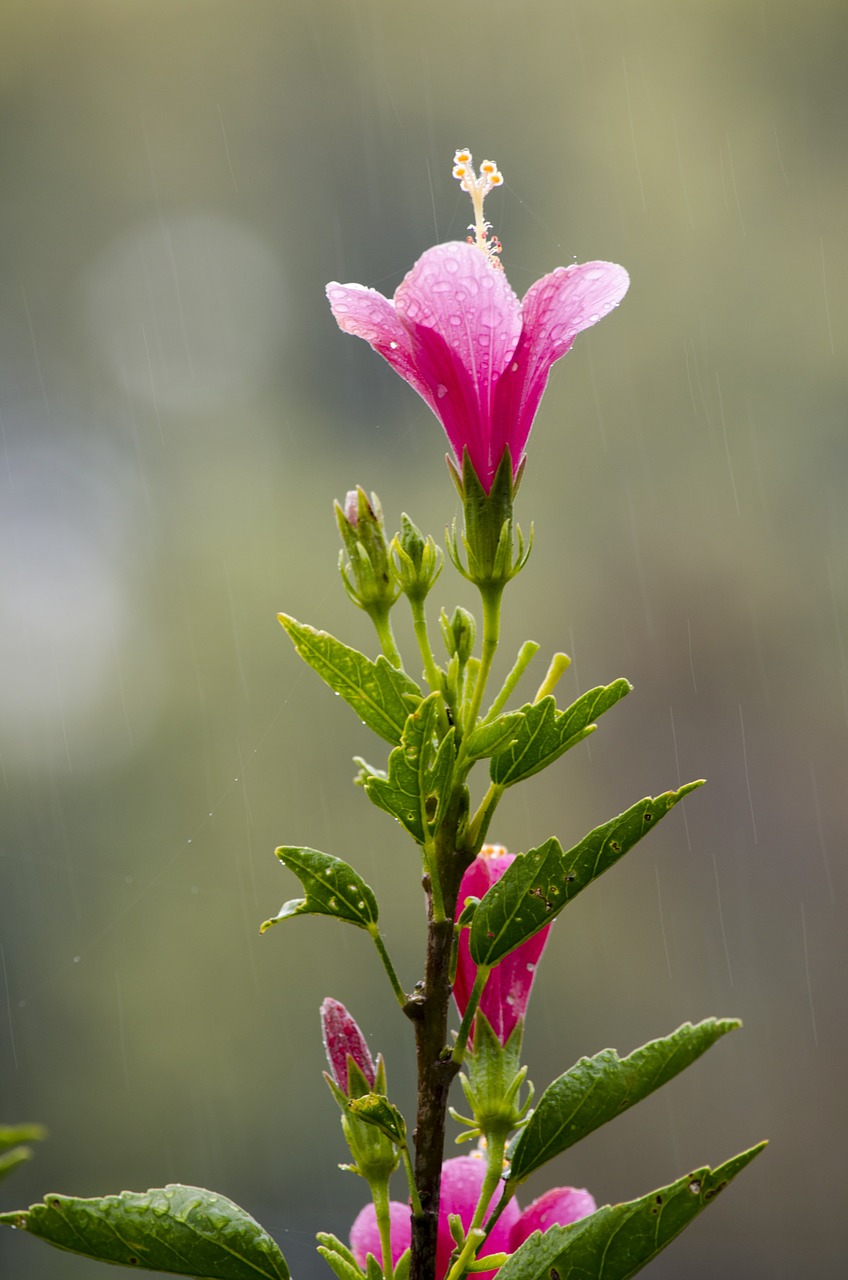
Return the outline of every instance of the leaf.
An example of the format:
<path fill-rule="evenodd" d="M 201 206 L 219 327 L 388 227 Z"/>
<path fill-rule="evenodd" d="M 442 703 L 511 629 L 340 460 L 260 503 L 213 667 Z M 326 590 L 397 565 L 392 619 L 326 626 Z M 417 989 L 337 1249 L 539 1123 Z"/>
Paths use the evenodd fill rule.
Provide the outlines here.
<path fill-rule="evenodd" d="M 765 1146 L 763 1142 L 714 1169 L 702 1168 L 671 1184 L 634 1201 L 601 1208 L 593 1214 L 565 1227 L 552 1227 L 546 1233 L 534 1232 L 498 1272 L 498 1280 L 628 1280 L 645 1266 L 693 1220 Z"/>
<path fill-rule="evenodd" d="M 533 1171 L 661 1086 L 693 1062 L 726 1033 L 742 1025 L 738 1020 L 709 1018 L 694 1026 L 687 1022 L 667 1037 L 650 1042 L 623 1059 L 612 1049 L 606 1049 L 591 1058 L 583 1057 L 544 1091 L 526 1127 L 521 1130 L 512 1152 L 509 1183 L 515 1185 L 524 1181 Z"/>
<path fill-rule="evenodd" d="M 317 630 L 284 614 L 278 614 L 279 621 L 291 639 L 299 656 L 318 673 L 325 682 L 348 703 L 360 718 L 377 734 L 393 745 L 398 744 L 411 706 L 417 705 L 422 696 L 420 689 L 408 675 L 392 666 L 382 654 L 373 662 L 358 651 L 345 645 L 326 632 Z"/>
<path fill-rule="evenodd" d="M 369 797 L 375 805 L 395 817 L 420 844 L 424 844 L 440 822 L 450 794 L 455 758 L 455 730 L 451 727 L 439 743 L 438 730 L 442 717 L 444 704 L 441 693 L 435 692 L 429 695 L 407 719 L 399 746 L 390 753 L 387 776 L 381 776 L 377 771 L 363 770 L 359 779 Z"/>
<path fill-rule="evenodd" d="M 472 761 L 489 757 L 500 751 L 505 750 L 516 737 L 516 733 L 523 720 L 523 713 L 517 710 L 498 717 L 489 723 L 481 725 L 470 733 L 465 742 L 466 757 Z"/>
<path fill-rule="evenodd" d="M 16 1168 L 34 1157 L 33 1153 L 27 1143 L 42 1140 L 46 1137 L 46 1129 L 40 1124 L 23 1124 L 14 1126 L 0 1126 L 0 1182 Z"/>
<path fill-rule="evenodd" d="M 406 1145 L 406 1123 L 400 1111 L 383 1095 L 371 1092 L 359 1097 L 351 1097 L 347 1102 L 348 1109 L 353 1115 L 367 1123 L 373 1125 L 398 1146 Z"/>
<path fill-rule="evenodd" d="M 308 848 L 293 846 L 284 846 L 275 851 L 277 858 L 299 878 L 307 895 L 303 898 L 291 900 L 283 904 L 278 915 L 264 922 L 260 927 L 261 934 L 275 924 L 297 915 L 320 914 L 331 916 L 369 930 L 377 923 L 379 916 L 378 905 L 373 891 L 347 863 L 331 855 Z"/>
<path fill-rule="evenodd" d="M 26 1210 L 0 1215 L 0 1223 L 24 1229 L 58 1248 L 105 1262 L 215 1280 L 289 1280 L 289 1271 L 283 1256 L 273 1239 L 250 1215 L 226 1197 L 198 1188 L 175 1184 L 141 1193 L 127 1192 L 90 1200 L 53 1194 Z"/>
<path fill-rule="evenodd" d="M 592 732 L 596 726 L 593 721 L 631 691 L 632 687 L 626 679 L 619 679 L 607 686 L 599 686 L 583 695 L 567 709 L 558 710 L 553 694 L 543 697 L 539 702 L 525 705 L 518 713 L 521 717 L 513 742 L 506 749 L 494 756 L 490 765 L 490 777 L 497 786 L 508 787 L 542 770 Z"/>
<path fill-rule="evenodd" d="M 318 1233 L 316 1237 L 319 1246 L 317 1252 L 323 1256 L 339 1280 L 363 1280 L 364 1273 L 358 1265 L 352 1252 L 335 1236 L 329 1233 Z"/>
<path fill-rule="evenodd" d="M 699 780 L 654 798 L 648 797 L 638 802 L 622 814 L 591 832 L 566 853 L 554 837 L 538 848 L 517 856 L 501 878 L 484 894 L 473 921 L 469 937 L 471 957 L 477 965 L 493 966 L 551 921 L 579 892 L 613 865 L 651 828 L 685 796 L 703 783 Z"/>

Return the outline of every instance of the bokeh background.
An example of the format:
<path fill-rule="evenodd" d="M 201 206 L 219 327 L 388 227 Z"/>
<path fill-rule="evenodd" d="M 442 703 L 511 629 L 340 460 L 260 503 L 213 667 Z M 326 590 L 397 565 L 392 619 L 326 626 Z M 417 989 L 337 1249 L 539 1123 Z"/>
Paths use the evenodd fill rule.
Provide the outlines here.
<path fill-rule="evenodd" d="M 558 264 L 598 257 L 624 262 L 633 278 L 626 302 L 558 366 L 534 431 L 518 514 L 536 525 L 536 551 L 508 597 L 502 675 L 525 637 L 571 657 L 563 698 L 625 674 L 636 689 L 583 748 L 506 799 L 493 836 L 520 850 L 555 834 L 567 843 L 642 796 L 702 775 L 711 783 L 558 922 L 534 996 L 525 1052 L 538 1088 L 582 1054 L 613 1045 L 623 1052 L 707 1014 L 740 1015 L 746 1024 L 688 1073 L 537 1175 L 532 1195 L 555 1182 L 590 1186 L 599 1201 L 628 1199 L 770 1136 L 771 1148 L 648 1272 L 659 1280 L 844 1275 L 846 868 L 848 729 L 848 557 L 846 48 L 848 12 L 842 0 L 492 1 L 276 0 L 5 0 L 0 21 L 0 785 L 0 1110 L 4 1121 L 42 1120 L 51 1132 L 32 1163 L 3 1184 L 0 1206 L 14 1209 L 52 1190 L 88 1195 L 181 1181 L 215 1187 L 247 1207 L 280 1240 L 297 1280 L 328 1274 L 312 1250 L 315 1229 L 346 1233 L 366 1188 L 335 1167 L 347 1155 L 324 1083 L 317 1009 L 327 993 L 348 1003 L 388 1060 L 394 1096 L 412 1104 L 409 1036 L 366 937 L 325 920 L 299 920 L 259 938 L 257 925 L 299 888 L 272 856 L 277 843 L 307 843 L 349 859 L 377 890 L 397 967 L 410 986 L 421 970 L 421 907 L 414 850 L 351 783 L 353 754 L 382 750 L 295 656 L 274 618 L 279 608 L 374 651 L 366 619 L 349 606 L 337 578 L 331 501 L 357 482 L 380 493 L 392 530 L 404 509 L 438 537 L 458 506 L 444 468 L 445 438 L 423 404 L 365 345 L 338 333 L 322 294 L 327 279 L 358 280 L 390 293 L 425 246 L 464 235 L 470 212 L 449 170 L 456 146 L 497 160 L 507 180 L 488 207 L 517 292 Z M 18 1280 L 96 1280 L 106 1269 L 7 1232 L 0 1235 L 0 1270 Z M 436 594 L 447 605 L 474 601 L 450 569 Z"/>

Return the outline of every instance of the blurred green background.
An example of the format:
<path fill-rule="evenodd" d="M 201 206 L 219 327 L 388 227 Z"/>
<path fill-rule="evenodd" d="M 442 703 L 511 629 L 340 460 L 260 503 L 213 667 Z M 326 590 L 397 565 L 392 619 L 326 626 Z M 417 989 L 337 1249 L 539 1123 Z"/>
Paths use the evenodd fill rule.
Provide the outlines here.
<path fill-rule="evenodd" d="M 322 294 L 326 280 L 361 281 L 390 293 L 424 247 L 464 235 L 470 212 L 449 170 L 456 146 L 497 160 L 507 182 L 488 207 L 517 292 L 558 264 L 598 257 L 623 262 L 633 278 L 626 302 L 558 365 L 534 431 L 518 515 L 536 524 L 536 551 L 508 597 L 502 675 L 524 638 L 573 656 L 562 697 L 626 674 L 636 689 L 585 747 L 505 800 L 493 837 L 521 850 L 555 833 L 566 843 L 639 798 L 699 775 L 711 783 L 558 922 L 534 995 L 525 1053 L 539 1088 L 582 1053 L 634 1046 L 708 1014 L 743 1016 L 746 1026 L 681 1078 L 545 1170 L 532 1185 L 586 1184 L 600 1201 L 627 1199 L 769 1136 L 770 1151 L 649 1270 L 655 1278 L 842 1276 L 843 1202 L 848 714 L 848 558 L 846 49 L 848 12 L 842 0 L 491 3 L 342 0 L 5 0 L 0 21 L 0 758 L 2 762 L 0 1116 L 50 1126 L 36 1160 L 2 1186 L 2 1208 L 20 1207 L 50 1190 L 89 1195 L 178 1181 L 213 1186 L 249 1208 L 279 1239 L 297 1280 L 329 1274 L 311 1251 L 316 1228 L 346 1234 L 366 1187 L 335 1168 L 347 1156 L 322 1074 L 317 1006 L 328 993 L 348 1004 L 388 1061 L 394 1096 L 409 1106 L 413 1081 L 408 1033 L 365 936 L 323 920 L 299 920 L 259 938 L 257 925 L 299 888 L 272 856 L 275 844 L 304 842 L 350 859 L 379 893 L 394 959 L 409 986 L 421 971 L 421 908 L 415 852 L 351 784 L 353 754 L 380 755 L 355 719 L 299 662 L 274 619 L 279 608 L 374 651 L 366 619 L 348 605 L 336 575 L 332 501 L 357 482 L 379 492 L 392 530 L 404 509 L 438 537 L 458 505 L 443 466 L 445 439 L 421 401 L 362 344 L 339 334 Z M 4 1232 L 0 1271 L 19 1280 L 97 1279 L 103 1268 Z M 447 605 L 474 601 L 450 569 L 435 594 Z"/>

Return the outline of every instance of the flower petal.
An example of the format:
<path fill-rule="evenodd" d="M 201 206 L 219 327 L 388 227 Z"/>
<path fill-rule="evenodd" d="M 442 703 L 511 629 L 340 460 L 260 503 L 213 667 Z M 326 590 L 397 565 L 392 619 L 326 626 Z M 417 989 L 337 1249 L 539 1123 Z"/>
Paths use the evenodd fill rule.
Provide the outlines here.
<path fill-rule="evenodd" d="M 442 1168 L 437 1243 L 436 1277 L 444 1277 L 454 1245 L 448 1223 L 449 1214 L 458 1214 L 465 1230 L 469 1230 L 487 1169 L 485 1158 L 479 1155 L 454 1157 L 445 1161 Z M 509 1203 L 481 1249 L 479 1256 L 508 1251 L 510 1234 L 519 1217 L 519 1210 L 514 1198 Z M 494 1272 L 483 1272 L 482 1276 L 490 1276 Z"/>
<path fill-rule="evenodd" d="M 428 402 L 441 420 L 458 462 L 462 461 L 463 449 L 467 447 L 474 468 L 487 492 L 502 455 L 491 450 L 491 421 L 498 381 L 511 360 L 521 334 L 521 307 L 503 272 L 492 266 L 480 250 L 469 244 L 451 241 L 424 252 L 395 293 L 396 313 L 410 337 L 417 374 L 429 389 Z"/>
<path fill-rule="evenodd" d="M 368 1252 L 372 1254 L 382 1263 L 381 1243 L 374 1204 L 369 1202 L 360 1212 L 351 1227 L 350 1236 L 350 1247 L 358 1264 L 365 1270 Z M 393 1267 L 411 1243 L 411 1227 L 409 1206 L 396 1201 L 389 1201 L 392 1263 Z"/>
<path fill-rule="evenodd" d="M 629 273 L 615 263 L 590 262 L 558 268 L 532 285 L 522 301 L 523 332 L 509 369 L 499 385 L 493 423 L 493 448 L 501 452 L 509 444 L 515 466 L 519 464 L 553 363 L 567 353 L 578 333 L 596 323 L 618 305 L 629 287 Z"/>
<path fill-rule="evenodd" d="M 596 1211 L 596 1202 L 587 1190 L 569 1187 L 551 1189 L 535 1200 L 524 1210 L 511 1228 L 508 1247 L 512 1253 L 535 1231 L 545 1231 L 553 1225 L 565 1226 Z"/>
<path fill-rule="evenodd" d="M 325 289 L 334 316 L 342 331 L 361 337 L 391 365 L 425 400 L 433 411 L 437 412 L 436 405 L 426 382 L 419 376 L 413 356 L 410 336 L 400 322 L 394 304 L 377 291 L 358 284 L 341 284 L 332 281 Z"/>

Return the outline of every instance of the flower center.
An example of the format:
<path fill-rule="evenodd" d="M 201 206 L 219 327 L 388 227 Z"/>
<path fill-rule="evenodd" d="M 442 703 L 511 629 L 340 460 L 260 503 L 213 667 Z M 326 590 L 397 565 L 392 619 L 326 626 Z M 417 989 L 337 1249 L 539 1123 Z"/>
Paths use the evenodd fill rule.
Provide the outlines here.
<path fill-rule="evenodd" d="M 477 246 L 486 256 L 488 262 L 496 269 L 503 269 L 497 255 L 501 254 L 502 246 L 497 236 L 488 237 L 493 227 L 483 218 L 483 204 L 486 196 L 493 188 L 503 184 L 503 178 L 494 161 L 485 160 L 481 163 L 479 177 L 475 172 L 472 162 L 472 154 L 466 149 L 460 149 L 455 153 L 452 174 L 460 183 L 461 188 L 470 195 L 475 219 L 468 229 L 474 234 L 468 237 L 468 242 Z"/>

